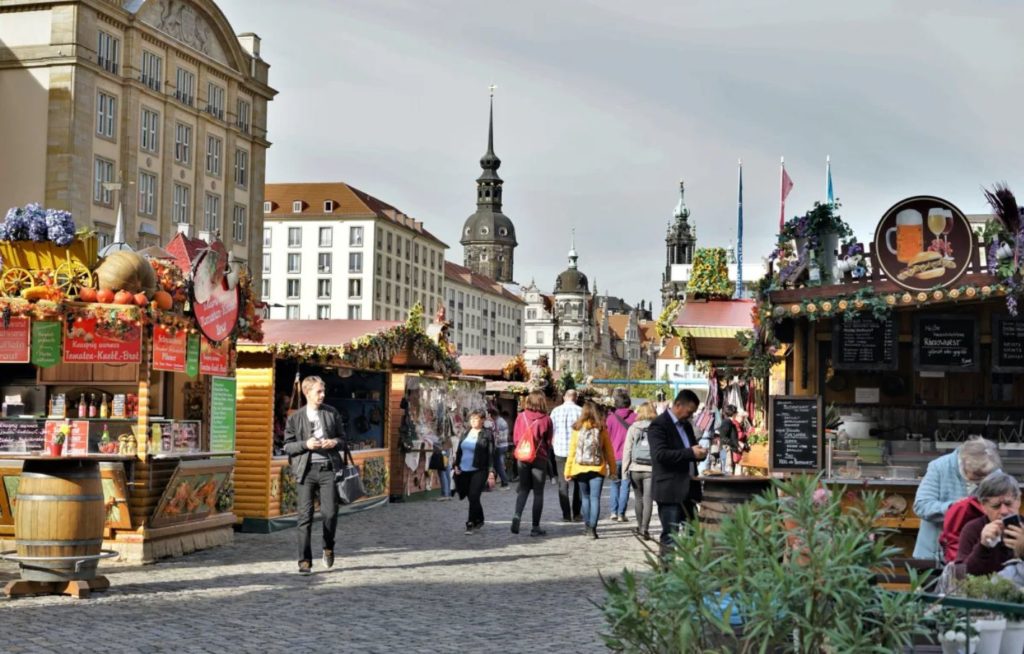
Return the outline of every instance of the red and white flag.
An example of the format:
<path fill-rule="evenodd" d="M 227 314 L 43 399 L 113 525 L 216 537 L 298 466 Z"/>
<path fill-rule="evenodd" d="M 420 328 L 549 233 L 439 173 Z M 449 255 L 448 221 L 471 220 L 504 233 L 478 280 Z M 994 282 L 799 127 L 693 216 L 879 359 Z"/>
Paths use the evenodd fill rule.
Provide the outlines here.
<path fill-rule="evenodd" d="M 787 197 L 794 186 L 793 182 L 785 169 L 784 160 L 781 161 L 781 184 L 780 207 L 780 220 L 779 225 L 780 233 L 783 228 L 785 221 L 785 202 Z"/>

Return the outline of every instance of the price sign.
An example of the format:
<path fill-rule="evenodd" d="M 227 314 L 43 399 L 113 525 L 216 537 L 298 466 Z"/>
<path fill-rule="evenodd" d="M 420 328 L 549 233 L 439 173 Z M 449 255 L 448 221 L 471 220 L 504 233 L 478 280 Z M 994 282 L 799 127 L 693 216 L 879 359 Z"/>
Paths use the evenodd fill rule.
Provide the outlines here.
<path fill-rule="evenodd" d="M 894 370 L 898 368 L 898 335 L 896 322 L 891 316 L 882 321 L 869 317 L 858 317 L 847 320 L 835 318 L 833 330 L 833 367 L 839 370 Z"/>
<path fill-rule="evenodd" d="M 822 404 L 820 396 L 799 397 L 793 396 L 777 396 L 770 399 L 769 411 L 770 453 L 769 461 L 771 470 L 786 472 L 817 471 L 821 468 L 822 436 Z"/>
<path fill-rule="evenodd" d="M 235 378 L 219 377 L 213 377 L 211 381 L 210 428 L 211 450 L 217 452 L 234 451 L 235 447 L 236 409 L 236 382 Z"/>
<path fill-rule="evenodd" d="M 153 332 L 153 343 L 152 348 L 153 356 L 152 369 L 173 372 L 186 372 L 186 331 L 178 329 L 173 335 L 165 325 L 155 325 Z"/>
<path fill-rule="evenodd" d="M 996 372 L 1024 372 L 1024 319 L 998 314 L 993 316 L 992 326 L 993 352 L 992 370 Z"/>
<path fill-rule="evenodd" d="M 196 334 L 189 334 L 187 342 L 186 367 L 185 371 L 188 376 L 195 377 L 199 376 L 200 364 L 200 337 Z"/>
<path fill-rule="evenodd" d="M 5 326 L 0 320 L 0 363 L 26 363 L 30 361 L 30 322 L 28 318 L 22 317 L 11 317 Z"/>
<path fill-rule="evenodd" d="M 31 325 L 31 363 L 42 368 L 47 368 L 59 364 L 61 360 L 62 332 L 62 323 L 57 321 L 33 321 Z"/>
<path fill-rule="evenodd" d="M 214 344 L 204 337 L 201 340 L 200 363 L 200 374 L 220 376 L 226 376 L 229 371 L 229 362 L 231 347 L 229 340 L 222 341 L 220 344 Z"/>

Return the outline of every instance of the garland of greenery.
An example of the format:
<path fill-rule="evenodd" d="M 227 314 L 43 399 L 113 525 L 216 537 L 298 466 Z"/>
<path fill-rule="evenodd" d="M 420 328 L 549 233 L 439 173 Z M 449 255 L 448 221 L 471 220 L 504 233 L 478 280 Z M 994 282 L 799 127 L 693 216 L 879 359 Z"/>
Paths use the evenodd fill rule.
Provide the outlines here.
<path fill-rule="evenodd" d="M 675 337 L 678 333 L 673 323 L 680 306 L 679 300 L 673 299 L 664 308 L 658 318 L 656 324 L 656 332 L 659 338 L 664 339 Z"/>
<path fill-rule="evenodd" d="M 687 285 L 687 294 L 697 299 L 719 299 L 730 298 L 733 294 L 734 285 L 728 279 L 728 260 L 726 250 L 722 248 L 698 248 L 695 252 L 692 265 L 690 280 Z"/>
<path fill-rule="evenodd" d="M 529 377 L 529 373 L 528 368 L 522 354 L 519 354 L 507 361 L 502 370 L 502 378 L 509 381 L 526 381 Z"/>

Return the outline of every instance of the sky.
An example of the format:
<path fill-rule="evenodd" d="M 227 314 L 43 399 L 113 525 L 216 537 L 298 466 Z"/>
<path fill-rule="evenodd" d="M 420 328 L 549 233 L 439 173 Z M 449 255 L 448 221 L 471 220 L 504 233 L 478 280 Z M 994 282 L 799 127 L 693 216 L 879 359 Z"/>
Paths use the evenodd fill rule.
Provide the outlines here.
<path fill-rule="evenodd" d="M 825 158 L 830 154 L 835 192 L 842 204 L 841 213 L 862 241 L 871 241 L 875 225 L 886 209 L 908 195 L 937 194 L 969 213 L 988 212 L 980 189 L 1001 180 L 1020 190 L 1022 179 L 1024 41 L 1016 28 L 1024 21 L 1024 4 L 1010 0 L 859 0 L 855 3 L 723 1 L 519 0 L 510 3 L 439 0 L 218 0 L 236 33 L 257 32 L 277 96 L 269 106 L 267 182 L 344 181 L 412 215 L 449 245 L 448 259 L 462 264 L 461 227 L 475 209 L 475 182 L 486 147 L 489 84 L 495 84 L 495 150 L 502 161 L 505 212 L 516 225 L 515 279 L 550 290 L 558 273 L 565 269 L 573 227 L 580 268 L 602 292 L 660 307 L 660 283 L 665 264 L 664 239 L 682 180 L 700 246 L 729 246 L 736 236 L 737 160 L 743 160 L 745 261 L 759 261 L 771 251 L 778 226 L 781 155 L 795 184 L 786 204 L 787 217 L 803 213 L 825 196 Z"/>

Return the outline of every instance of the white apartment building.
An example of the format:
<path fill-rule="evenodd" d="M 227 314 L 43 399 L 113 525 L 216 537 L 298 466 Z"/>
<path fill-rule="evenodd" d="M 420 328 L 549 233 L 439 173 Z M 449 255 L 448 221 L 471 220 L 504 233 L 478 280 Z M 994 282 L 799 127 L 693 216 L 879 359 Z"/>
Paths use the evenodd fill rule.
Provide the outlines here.
<path fill-rule="evenodd" d="M 425 230 L 421 221 L 415 220 L 388 204 L 345 183 L 267 184 L 265 188 L 261 293 L 265 315 L 274 319 L 342 319 L 405 320 L 412 305 L 421 303 L 428 317 L 441 305 L 444 283 L 444 255 L 447 245 Z"/>
<path fill-rule="evenodd" d="M 526 304 L 522 299 L 494 280 L 475 273 L 466 267 L 445 261 L 445 295 L 447 302 L 447 319 L 452 323 L 451 340 L 455 343 L 460 355 L 506 355 L 513 356 L 521 352 L 524 308 Z"/>

